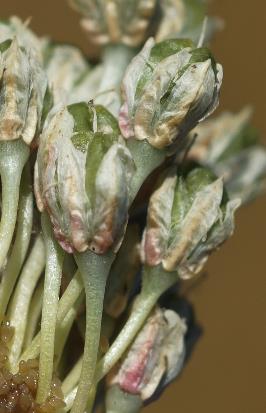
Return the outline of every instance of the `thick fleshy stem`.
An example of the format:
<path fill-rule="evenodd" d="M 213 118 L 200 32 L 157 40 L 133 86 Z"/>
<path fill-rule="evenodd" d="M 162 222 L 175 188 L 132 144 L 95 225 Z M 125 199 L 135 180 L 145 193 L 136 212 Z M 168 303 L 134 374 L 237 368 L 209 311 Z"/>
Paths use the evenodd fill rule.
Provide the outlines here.
<path fill-rule="evenodd" d="M 127 393 L 122 390 L 117 386 L 112 386 L 107 390 L 105 402 L 105 408 L 106 406 L 105 413 L 123 413 L 125 412 L 130 413 L 139 413 L 142 407 L 142 401 L 139 395 L 135 395 Z"/>
<path fill-rule="evenodd" d="M 133 310 L 126 323 L 106 354 L 100 361 L 97 366 L 95 377 L 95 381 L 97 382 L 106 375 L 119 360 L 128 348 L 143 325 L 161 295 L 176 282 L 178 277 L 176 272 L 167 273 L 159 266 L 155 267 L 145 267 L 143 273 L 143 283 L 141 292 L 136 299 Z"/>
<path fill-rule="evenodd" d="M 0 228 L 0 269 L 3 269 L 13 236 L 15 228 L 17 216 L 20 186 L 22 172 L 29 155 L 29 147 L 20 139 L 13 141 L 4 141 L 0 142 L 0 171 L 2 187 L 2 206 Z"/>
<path fill-rule="evenodd" d="M 45 247 L 41 236 L 38 236 L 35 241 L 34 245 L 21 273 L 10 307 L 10 311 L 8 311 L 8 318 L 10 321 L 12 327 L 14 327 L 14 334 L 9 354 L 9 361 L 11 369 L 13 369 L 17 362 L 20 356 L 22 348 L 27 323 L 27 319 L 30 303 L 34 290 L 43 271 L 45 266 Z"/>
<path fill-rule="evenodd" d="M 166 152 L 163 150 L 159 150 L 151 146 L 146 140 L 140 141 L 134 139 L 130 139 L 127 141 L 127 145 L 131 153 L 135 163 L 136 167 L 136 171 L 133 177 L 131 184 L 131 188 L 130 197 L 131 201 L 133 201 L 139 190 L 142 185 L 146 179 L 156 168 L 162 164 L 166 157 Z"/>
<path fill-rule="evenodd" d="M 88 251 L 84 253 L 76 254 L 75 256 L 78 267 L 83 279 L 86 298 L 86 328 L 84 350 L 82 368 L 77 392 L 71 412 L 74 413 L 84 413 L 88 399 L 88 395 L 93 383 L 96 365 L 99 345 L 104 297 L 106 282 L 111 265 L 115 257 L 114 253 L 110 252 L 102 256 L 96 254 Z"/>
<path fill-rule="evenodd" d="M 30 168 L 28 164 L 24 170 L 22 176 L 20 197 L 17 221 L 16 237 L 12 249 L 7 265 L 3 274 L 0 286 L 0 322 L 5 314 L 7 307 L 9 301 L 25 258 L 31 237 L 33 217 L 33 196 L 31 186 Z"/>
<path fill-rule="evenodd" d="M 57 314 L 62 272 L 62 266 L 64 253 L 63 252 L 54 238 L 50 221 L 46 213 L 42 213 L 42 226 L 46 249 L 46 265 L 44 287 L 43 302 L 41 326 L 40 361 L 39 362 L 39 379 L 36 399 L 39 404 L 44 403 L 48 396 L 50 391 L 53 373 L 54 349 L 56 325 L 57 321 Z"/>

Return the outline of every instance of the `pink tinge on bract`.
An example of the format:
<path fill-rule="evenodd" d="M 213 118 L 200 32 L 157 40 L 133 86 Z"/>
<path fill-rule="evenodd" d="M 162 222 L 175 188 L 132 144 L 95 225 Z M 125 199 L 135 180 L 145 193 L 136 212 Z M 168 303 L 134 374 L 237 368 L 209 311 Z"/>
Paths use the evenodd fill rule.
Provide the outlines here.
<path fill-rule="evenodd" d="M 130 124 L 128 108 L 128 105 L 126 101 L 122 106 L 120 110 L 119 117 L 118 122 L 119 120 L 119 126 L 121 131 L 123 135 L 126 139 L 130 138 L 134 136 L 134 131 Z"/>
<path fill-rule="evenodd" d="M 143 255 L 142 259 L 147 265 L 152 266 L 156 266 L 160 264 L 162 260 L 162 252 L 160 248 L 160 242 L 158 236 L 158 229 L 156 228 L 153 228 L 146 230 L 143 239 L 143 249 L 142 247 Z"/>

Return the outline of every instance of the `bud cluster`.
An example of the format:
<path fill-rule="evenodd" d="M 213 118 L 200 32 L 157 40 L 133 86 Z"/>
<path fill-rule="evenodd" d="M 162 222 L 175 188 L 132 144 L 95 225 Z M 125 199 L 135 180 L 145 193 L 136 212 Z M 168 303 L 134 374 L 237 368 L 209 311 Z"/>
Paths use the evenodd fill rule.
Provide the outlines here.
<path fill-rule="evenodd" d="M 142 407 L 158 398 L 167 385 L 180 375 L 193 346 L 199 337 L 200 328 L 194 324 L 194 311 L 180 292 L 186 280 L 200 273 L 208 259 L 234 232 L 236 211 L 240 205 L 266 191 L 266 150 L 258 141 L 256 132 L 250 124 L 251 111 L 248 107 L 237 114 L 223 113 L 216 118 L 207 119 L 218 106 L 223 70 L 206 45 L 217 26 L 217 20 L 204 21 L 205 7 L 202 0 L 70 0 L 71 5 L 82 15 L 82 23 L 94 48 L 87 52 L 95 57 L 92 62 L 77 46 L 58 43 L 49 38 L 40 38 L 16 17 L 0 22 L 0 181 L 1 185 L 0 258 L 0 412 L 13 413 L 92 413 L 98 400 L 107 413 L 139 413 Z"/>

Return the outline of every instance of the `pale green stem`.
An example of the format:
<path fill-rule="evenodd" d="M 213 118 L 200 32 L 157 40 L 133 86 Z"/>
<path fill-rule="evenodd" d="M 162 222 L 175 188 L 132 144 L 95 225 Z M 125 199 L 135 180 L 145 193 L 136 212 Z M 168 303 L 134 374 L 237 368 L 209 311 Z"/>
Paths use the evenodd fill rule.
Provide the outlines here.
<path fill-rule="evenodd" d="M 44 285 L 42 280 L 37 287 L 33 295 L 29 310 L 27 325 L 26 329 L 25 338 L 23 345 L 23 350 L 24 350 L 30 345 L 37 330 L 38 324 L 41 317 L 42 304 L 43 300 L 43 287 Z"/>
<path fill-rule="evenodd" d="M 108 389 L 107 388 L 105 403 L 106 408 L 105 411 L 107 413 L 139 413 L 142 407 L 142 401 L 139 395 L 135 395 L 127 393 L 122 390 L 117 386 L 113 386 Z"/>
<path fill-rule="evenodd" d="M 67 313 L 72 307 L 76 301 L 79 297 L 83 290 L 83 283 L 79 272 L 76 272 L 73 278 L 70 282 L 66 290 L 59 301 L 58 307 L 57 320 L 57 327 L 63 320 Z M 39 332 L 30 344 L 26 349 L 19 360 L 24 360 L 33 359 L 38 357 L 40 349 L 40 339 L 41 337 Z"/>
<path fill-rule="evenodd" d="M 103 56 L 103 69 L 102 80 L 99 86 L 95 100 L 96 104 L 101 104 L 108 108 L 112 113 L 117 114 L 119 110 L 121 104 L 120 99 L 120 86 L 126 69 L 130 61 L 134 55 L 134 49 L 120 44 L 115 45 L 109 45 L 104 49 Z"/>
<path fill-rule="evenodd" d="M 104 295 L 107 277 L 109 273 L 110 268 L 115 256 L 112 252 L 101 256 L 88 251 L 87 252 L 79 254 L 75 256 L 78 267 L 83 279 L 86 297 L 86 328 L 84 350 L 82 368 L 76 397 L 72 409 L 72 413 L 84 413 L 88 399 L 89 392 L 93 384 L 93 380 L 96 366 L 99 345 Z"/>
<path fill-rule="evenodd" d="M 65 405 L 65 406 L 60 413 L 65 413 L 71 410 L 71 408 L 73 405 L 77 392 L 77 387 L 76 387 L 66 395 L 64 399 Z"/>
<path fill-rule="evenodd" d="M 86 407 L 86 412 L 93 412 L 94 402 L 95 404 L 95 399 L 97 391 L 97 385 L 93 384 L 89 392 L 88 399 Z"/>
<path fill-rule="evenodd" d="M 56 329 L 55 344 L 55 352 L 54 350 L 55 358 L 55 368 L 57 367 L 61 359 L 64 348 L 71 329 L 76 318 L 78 313 L 78 310 L 81 304 L 83 297 L 83 295 L 81 295 L 72 308 L 69 310 L 64 319 L 59 325 L 58 324 Z"/>
<path fill-rule="evenodd" d="M 132 203 L 142 185 L 146 179 L 156 168 L 162 164 L 166 157 L 166 152 L 163 150 L 159 150 L 151 146 L 146 140 L 140 141 L 134 139 L 130 139 L 127 141 L 127 145 L 131 153 L 135 163 L 136 167 L 136 171 L 133 177 L 131 184 L 131 192 L 130 194 Z"/>
<path fill-rule="evenodd" d="M 28 248 L 31 236 L 33 216 L 33 196 L 31 188 L 31 180 L 29 166 L 26 166 L 22 175 L 21 190 L 18 213 L 16 235 L 13 247 L 3 275 L 0 287 L 0 322 L 5 314 L 7 307 L 9 301 L 25 258 Z"/>
<path fill-rule="evenodd" d="M 20 139 L 18 140 L 9 142 L 9 141 L 0 142 L 0 171 L 2 187 L 2 209 L 0 227 L 0 270 L 2 269 L 5 263 L 6 259 L 14 233 L 16 223 L 19 197 L 20 185 L 21 177 L 24 166 L 29 156 L 29 147 Z"/>
<path fill-rule="evenodd" d="M 65 395 L 72 391 L 73 389 L 77 384 L 79 380 L 80 375 L 82 366 L 82 357 L 81 357 L 71 370 L 68 375 L 65 379 L 62 385 L 62 390 Z M 110 317 L 104 313 L 103 314 L 101 330 L 101 334 L 109 338 L 112 334 L 115 328 L 115 320 Z M 85 332 L 85 327 L 84 329 L 83 327 L 82 332 L 83 334 L 83 329 Z M 84 323 L 85 325 L 85 321 L 84 319 Z M 111 326 L 110 324 L 111 321 Z M 99 358 L 99 353 L 98 356 Z"/>
<path fill-rule="evenodd" d="M 80 376 L 82 365 L 82 357 L 80 357 L 68 374 L 64 380 L 62 384 L 62 389 L 63 393 L 65 396 L 69 393 L 77 386 Z"/>
<path fill-rule="evenodd" d="M 32 295 L 45 266 L 45 247 L 41 236 L 38 236 L 35 242 L 31 252 L 25 264 L 20 277 L 13 297 L 11 303 L 10 310 L 8 316 L 12 327 L 14 327 L 14 334 L 9 354 L 9 360 L 11 369 L 13 369 L 19 359 L 21 352 L 26 328 L 29 308 Z"/>
<path fill-rule="evenodd" d="M 54 238 L 49 218 L 46 214 L 42 214 L 42 226 L 46 249 L 46 265 L 44 286 L 43 301 L 41 328 L 40 358 L 39 365 L 39 379 L 36 399 L 39 404 L 44 403 L 48 396 L 50 391 L 53 373 L 54 349 L 55 335 L 56 327 L 59 296 L 62 272 L 63 252 Z"/>
<path fill-rule="evenodd" d="M 95 381 L 97 382 L 106 375 L 119 360 L 128 348 L 145 322 L 151 311 L 157 302 L 159 297 L 171 286 L 177 281 L 177 273 L 167 273 L 159 266 L 156 267 L 148 268 L 144 268 L 143 281 L 143 286 L 141 292 L 135 302 L 134 308 L 124 326 L 118 336 L 105 355 L 100 361 L 97 366 L 95 377 Z"/>

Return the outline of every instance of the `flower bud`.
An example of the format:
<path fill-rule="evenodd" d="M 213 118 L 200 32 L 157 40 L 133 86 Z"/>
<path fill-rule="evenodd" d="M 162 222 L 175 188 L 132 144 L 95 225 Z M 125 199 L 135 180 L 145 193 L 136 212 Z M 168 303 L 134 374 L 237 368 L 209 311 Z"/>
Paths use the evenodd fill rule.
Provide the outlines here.
<path fill-rule="evenodd" d="M 164 40 L 168 38 L 173 38 L 176 33 L 180 34 L 184 26 L 186 17 L 186 9 L 185 4 L 183 0 L 162 0 L 160 3 L 160 7 L 161 17 L 158 29 L 156 35 L 156 40 L 159 42 Z"/>
<path fill-rule="evenodd" d="M 222 113 L 219 117 L 205 122 L 197 127 L 194 131 L 197 135 L 197 139 L 188 154 L 188 158 L 211 168 L 216 175 L 223 177 L 226 188 L 230 198 L 241 198 L 242 202 L 247 202 L 266 190 L 266 150 L 258 144 L 258 132 L 250 125 L 250 121 L 252 112 L 250 108 L 245 108 L 237 114 L 228 112 Z"/>
<path fill-rule="evenodd" d="M 117 0 L 111 0 L 100 2 L 97 0 L 70 0 L 70 4 L 79 12 L 84 16 L 81 23 L 82 26 L 87 33 L 91 42 L 97 45 L 105 45 L 109 43 L 117 43 L 135 47 L 140 45 L 145 41 L 145 37 L 150 19 L 154 11 L 156 0 L 135 0 L 128 2 Z"/>
<path fill-rule="evenodd" d="M 26 49 L 20 46 L 16 38 L 12 40 L 7 40 L 0 44 L 0 98 L 1 102 L 0 115 L 0 140 L 6 141 L 22 138 L 29 146 L 35 135 L 40 129 L 42 119 L 44 100 L 47 87 L 47 80 L 38 60 L 35 58 L 35 54 L 31 52 L 31 49 Z"/>
<path fill-rule="evenodd" d="M 63 248 L 68 252 L 78 251 L 83 252 L 88 248 L 97 253 L 104 253 L 111 247 L 116 247 L 121 241 L 127 219 L 127 212 L 129 204 L 129 185 L 134 169 L 131 155 L 120 136 L 116 120 L 107 110 L 100 106 L 93 106 L 93 104 L 80 103 L 65 107 L 48 117 L 40 139 L 40 143 L 35 172 L 35 190 L 38 206 L 40 210 L 46 209 L 50 216 L 56 237 Z"/>
<path fill-rule="evenodd" d="M 135 339 L 128 352 L 109 381 L 109 385 L 118 385 L 124 392 L 134 395 L 139 395 L 143 401 L 150 399 L 154 394 L 159 386 L 166 385 L 174 379 L 175 379 L 182 369 L 185 357 L 185 351 L 184 336 L 186 332 L 186 325 L 174 311 L 157 308 L 149 318 L 144 326 Z"/>
<path fill-rule="evenodd" d="M 119 120 L 121 131 L 126 138 L 134 137 L 139 140 L 147 139 L 150 144 L 157 148 L 164 148 L 171 145 L 176 145 L 192 129 L 202 120 L 211 114 L 218 105 L 218 97 L 222 79 L 222 69 L 220 65 L 216 64 L 208 49 L 204 48 L 195 48 L 190 40 L 168 40 L 155 45 L 153 39 L 149 39 L 142 50 L 132 61 L 128 68 L 123 81 L 122 90 L 125 102 L 121 109 Z"/>
<path fill-rule="evenodd" d="M 43 61 L 43 56 L 47 43 L 47 38 L 40 38 L 34 33 L 30 30 L 28 26 L 29 24 L 29 20 L 22 22 L 17 16 L 11 16 L 8 20 L 4 21 L 0 21 L 0 43 L 10 39 L 16 38 L 20 46 L 22 46 L 31 51 L 32 55 L 34 53 L 36 58 L 41 62 Z"/>
<path fill-rule="evenodd" d="M 82 53 L 78 48 L 68 45 L 50 45 L 46 50 L 46 54 L 45 67 L 49 81 L 49 83 L 52 88 L 54 96 L 55 104 L 68 103 L 71 97 L 71 94 L 77 83 L 85 76 L 89 69 L 89 65 Z M 87 99 L 91 98 L 88 91 Z"/>
<path fill-rule="evenodd" d="M 204 20 L 207 14 L 206 2 L 199 0 L 162 0 L 159 2 L 161 18 L 158 25 L 158 29 L 156 35 L 156 40 L 161 41 L 170 38 L 189 38 L 197 43 L 199 41 L 204 23 Z M 221 19 L 214 17 L 208 17 L 205 38 L 208 41 L 212 36 L 215 31 L 220 29 L 223 27 L 223 23 Z"/>
<path fill-rule="evenodd" d="M 202 168 L 193 169 L 187 176 L 180 176 L 170 173 L 151 197 L 148 210 L 147 224 L 142 243 L 142 261 L 149 266 L 155 266 L 161 264 L 165 271 L 177 271 L 180 277 L 186 278 L 200 271 L 211 252 L 218 248 L 232 234 L 234 227 L 234 211 L 239 205 L 239 200 L 228 201 L 224 193 L 222 179 L 216 179 L 210 171 Z"/>

